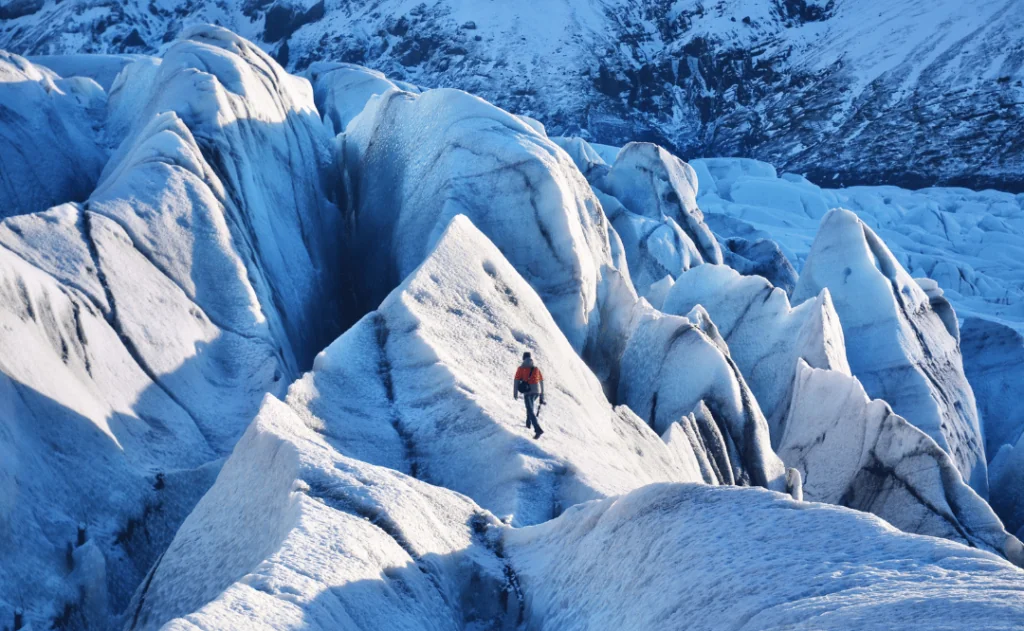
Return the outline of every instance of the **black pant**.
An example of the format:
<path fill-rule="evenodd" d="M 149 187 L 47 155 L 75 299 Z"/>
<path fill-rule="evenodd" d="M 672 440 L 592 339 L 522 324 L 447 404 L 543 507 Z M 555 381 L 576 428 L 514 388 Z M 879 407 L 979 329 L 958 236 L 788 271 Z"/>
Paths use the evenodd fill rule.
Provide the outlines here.
<path fill-rule="evenodd" d="M 532 427 L 538 432 L 542 431 L 538 421 L 536 413 L 538 394 L 530 393 L 524 394 L 527 417 L 526 424 L 528 429 Z"/>

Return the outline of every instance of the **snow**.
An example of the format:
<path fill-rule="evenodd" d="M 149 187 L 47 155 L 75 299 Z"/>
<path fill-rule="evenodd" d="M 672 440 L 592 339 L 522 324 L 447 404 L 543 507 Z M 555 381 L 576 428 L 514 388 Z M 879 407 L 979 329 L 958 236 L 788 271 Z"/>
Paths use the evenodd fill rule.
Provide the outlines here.
<path fill-rule="evenodd" d="M 0 218 L 43 210 L 59 203 L 84 200 L 92 189 L 107 158 L 107 152 L 100 141 L 98 132 L 106 105 L 106 94 L 94 80 L 79 77 L 63 79 L 51 71 L 5 51 L 0 51 Z"/>
<path fill-rule="evenodd" d="M 198 504 L 144 584 L 128 612 L 126 629 L 274 629 L 297 626 L 310 629 L 366 628 L 454 630 L 504 617 L 498 604 L 504 582 L 502 562 L 480 539 L 497 521 L 462 495 L 416 481 L 400 473 L 341 456 L 317 433 L 306 427 L 291 409 L 270 395 L 225 466 L 212 489 Z"/>
<path fill-rule="evenodd" d="M 986 461 L 973 391 L 966 379 L 957 340 L 947 329 L 947 323 L 932 307 L 930 298 L 900 265 L 880 238 L 852 212 L 836 209 L 825 216 L 794 291 L 793 302 L 805 300 L 828 288 L 843 328 L 850 368 L 871 397 L 883 399 L 899 414 L 926 433 L 950 454 L 964 479 L 984 497 L 987 493 Z"/>
<path fill-rule="evenodd" d="M 613 329 L 609 310 L 636 299 L 625 272 L 616 268 L 607 223 L 592 190 L 565 152 L 521 119 L 468 94 L 454 90 L 431 90 L 419 95 L 393 90 L 373 98 L 338 139 L 339 162 L 351 212 L 352 240 L 350 265 L 367 272 L 357 282 L 362 305 L 372 308 L 422 262 L 453 216 L 464 213 L 498 248 L 541 297 L 575 349 L 582 352 L 601 371 L 609 360 L 599 357 L 622 333 Z"/>
<path fill-rule="evenodd" d="M 542 522 L 579 502 L 624 492 L 652 482 L 686 479 L 673 454 L 653 431 L 628 409 L 611 407 L 598 380 L 582 361 L 537 294 L 495 246 L 464 216 L 456 216 L 425 261 L 373 311 L 318 356 L 313 371 L 291 386 L 287 399 L 310 427 L 320 428 L 334 447 L 346 455 L 406 472 L 423 480 L 465 494 L 507 522 L 518 525 Z M 530 350 L 545 379 L 546 404 L 538 417 L 545 434 L 536 442 L 525 425 L 524 403 L 513 400 L 512 376 L 523 352 Z"/>
<path fill-rule="evenodd" d="M 717 458 L 721 468 L 732 469 L 730 473 L 722 472 L 718 477 L 731 483 L 763 486 L 777 490 L 785 490 L 784 470 L 782 463 L 771 449 L 769 427 L 757 402 L 729 354 L 729 349 L 702 307 L 697 307 L 685 316 L 665 315 L 642 303 L 636 308 L 632 333 L 622 358 L 617 399 L 644 418 L 654 430 L 664 434 L 673 424 L 691 413 L 700 413 L 704 424 L 715 424 L 728 450 Z M 710 439 L 704 431 L 708 451 L 713 454 L 721 450 L 714 445 L 722 441 Z"/>
<path fill-rule="evenodd" d="M 838 371 L 813 368 L 800 361 L 784 432 L 778 452 L 787 465 L 797 468 L 802 474 L 804 496 L 806 500 L 838 504 L 877 515 L 905 532 L 941 537 L 1002 555 L 1024 567 L 1024 546 L 1004 529 L 998 517 L 982 498 L 963 482 L 949 456 L 927 435 L 893 412 L 884 401 L 870 400 L 856 379 Z"/>
<path fill-rule="evenodd" d="M 679 484 L 653 485 L 624 496 L 582 505 L 545 524 L 507 532 L 504 547 L 525 596 L 525 627 L 541 629 L 659 629 L 663 628 L 736 629 L 872 629 L 959 629 L 981 625 L 988 629 L 1015 629 L 1024 617 L 1024 572 L 996 556 L 943 540 L 900 533 L 873 516 L 827 505 L 800 502 L 760 489 Z"/>
<path fill-rule="evenodd" d="M 717 265 L 701 265 L 681 275 L 667 295 L 662 311 L 683 316 L 699 304 L 708 312 L 729 348 L 729 355 L 735 362 L 768 420 L 773 445 L 777 445 L 785 428 L 783 424 L 796 374 L 798 361 L 802 359 L 817 368 L 833 369 L 849 374 L 843 330 L 827 289 L 796 307 L 791 307 L 785 292 L 758 276 L 743 276 L 728 267 Z"/>

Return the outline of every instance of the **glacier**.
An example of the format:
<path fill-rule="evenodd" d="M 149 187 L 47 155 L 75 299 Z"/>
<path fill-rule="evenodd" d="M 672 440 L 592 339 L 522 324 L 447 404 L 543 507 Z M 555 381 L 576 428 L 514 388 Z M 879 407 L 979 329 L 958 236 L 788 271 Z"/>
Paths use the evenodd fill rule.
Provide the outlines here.
<path fill-rule="evenodd" d="M 740 158 L 682 159 L 648 135 L 616 147 L 565 134 L 565 120 L 527 107 L 510 112 L 461 90 L 424 88 L 416 74 L 387 74 L 343 60 L 304 63 L 298 76 L 285 70 L 290 45 L 300 57 L 307 26 L 332 22 L 333 6 L 294 3 L 244 9 L 269 25 L 256 43 L 218 26 L 173 24 L 158 52 L 136 43 L 166 16 L 158 12 L 125 54 L 0 56 L 0 103 L 19 113 L 0 120 L 4 194 L 0 236 L 0 627 L 157 629 L 344 628 L 470 629 L 739 628 L 872 628 L 882 616 L 896 628 L 1016 628 L 1023 618 L 1024 428 L 1012 397 L 1021 384 L 1023 197 L 995 191 L 877 186 L 827 189 L 763 162 Z M 523 351 L 532 351 L 548 383 L 539 440 L 527 430 L 522 402 L 512 398 L 512 373 Z M 17 21 L 68 9 L 22 3 Z M 24 186 L 38 175 L 52 179 L 51 187 Z"/>

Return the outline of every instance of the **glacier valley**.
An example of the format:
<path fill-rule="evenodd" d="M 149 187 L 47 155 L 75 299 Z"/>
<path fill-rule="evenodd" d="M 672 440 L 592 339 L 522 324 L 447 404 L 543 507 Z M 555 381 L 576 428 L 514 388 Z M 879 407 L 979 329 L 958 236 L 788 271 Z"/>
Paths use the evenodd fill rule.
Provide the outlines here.
<path fill-rule="evenodd" d="M 846 172 L 833 189 L 807 177 L 834 170 L 827 146 L 773 163 L 750 158 L 690 158 L 695 146 L 730 152 L 738 138 L 710 142 L 710 121 L 686 106 L 656 136 L 618 123 L 614 135 L 581 129 L 574 100 L 548 108 L 579 76 L 555 92 L 500 98 L 449 87 L 425 88 L 413 72 L 390 74 L 313 53 L 309 26 L 339 19 L 324 3 L 274 15 L 265 3 L 246 3 L 267 27 L 254 41 L 214 24 L 174 25 L 161 45 L 123 52 L 45 31 L 47 16 L 96 26 L 90 8 L 65 16 L 69 3 L 0 1 L 0 44 L 31 43 L 28 56 L 0 50 L 0 629 L 361 629 L 473 631 L 708 629 L 1024 629 L 1024 194 L 954 187 L 837 186 L 895 178 L 889 170 Z M 534 440 L 512 395 L 512 374 L 525 350 L 544 368 L 547 403 L 540 408 L 545 434 Z M 973 183 L 1021 182 L 1020 129 L 1002 132 L 1007 149 Z M 831 2 L 792 2 L 792 28 L 811 29 L 848 15 Z M 144 26 L 118 42 L 160 31 L 157 18 L 173 21 L 175 2 L 153 2 Z M 767 135 L 758 153 L 769 160 L 801 140 Z M 929 164 L 928 182 L 959 183 L 950 160 Z M 1022 17 L 1011 10 L 989 39 L 998 43 Z M 609 57 L 608 81 L 627 81 L 622 59 Z M 629 118 L 607 103 L 587 115 Z M 333 42 L 334 58 L 357 44 Z"/>

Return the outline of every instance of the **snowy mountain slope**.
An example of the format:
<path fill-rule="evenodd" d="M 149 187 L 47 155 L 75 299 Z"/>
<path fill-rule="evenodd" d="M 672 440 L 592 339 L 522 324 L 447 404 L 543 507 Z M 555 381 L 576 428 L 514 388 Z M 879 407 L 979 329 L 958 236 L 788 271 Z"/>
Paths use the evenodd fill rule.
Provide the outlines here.
<path fill-rule="evenodd" d="M 905 271 L 877 235 L 851 212 L 836 208 L 824 217 L 793 294 L 795 303 L 817 296 L 825 288 L 829 289 L 844 332 L 851 371 L 871 395 L 885 400 L 950 454 L 963 478 L 985 498 L 987 494 L 986 459 L 973 391 L 964 375 L 957 321 L 948 302 L 940 298 L 939 306 Z M 945 319 L 943 309 L 952 317 Z"/>
<path fill-rule="evenodd" d="M 658 628 L 733 629 L 956 629 L 977 625 L 992 630 L 1017 628 L 1023 615 L 1021 593 L 1023 572 L 993 555 L 937 539 L 899 533 L 876 517 L 820 504 L 796 503 L 784 496 L 760 490 L 686 485 L 653 485 L 624 496 L 577 506 L 556 520 L 506 533 L 504 549 L 524 595 L 527 629 L 651 629 Z"/>
<path fill-rule="evenodd" d="M 729 348 L 729 354 L 739 368 L 768 421 L 773 446 L 777 446 L 785 429 L 784 422 L 796 373 L 798 360 L 802 359 L 817 368 L 837 370 L 846 374 L 850 372 L 842 328 L 827 289 L 792 308 L 785 293 L 760 276 L 742 276 L 734 270 L 718 265 L 701 265 L 681 275 L 666 296 L 662 309 L 665 313 L 686 314 L 699 304 L 707 310 Z"/>
<path fill-rule="evenodd" d="M 544 122 L 553 135 L 572 133 L 615 145 L 638 139 L 659 141 L 682 156 L 744 155 L 765 160 L 823 183 L 924 185 L 934 183 L 1021 189 L 1023 131 L 1019 125 L 1024 92 L 1020 37 L 1024 24 L 1019 0 L 954 1 L 886 0 L 818 2 L 653 0 L 639 3 L 625 0 L 525 2 L 502 5 L 456 0 L 319 1 L 303 0 L 198 2 L 194 0 L 112 3 L 101 0 L 14 0 L 0 26 L 0 47 L 23 54 L 91 52 L 154 52 L 192 22 L 218 22 L 259 43 L 291 68 L 302 70 L 315 61 L 357 62 L 384 72 L 388 77 L 433 87 L 457 87 Z"/>
<path fill-rule="evenodd" d="M 107 152 L 100 142 L 99 133 L 106 104 L 106 94 L 96 83 L 88 79 L 76 77 L 65 79 L 16 55 L 0 51 L 0 218 L 29 212 L 40 211 L 62 202 L 83 201 L 92 190 L 107 159 Z"/>
<path fill-rule="evenodd" d="M 465 216 L 455 217 L 427 259 L 378 307 L 318 356 L 314 370 L 290 388 L 287 401 L 341 453 L 409 473 L 425 481 L 463 493 L 504 520 L 517 525 L 539 523 L 580 502 L 628 491 L 651 482 L 686 480 L 677 461 L 656 434 L 627 408 L 614 408 L 606 400 L 600 383 L 576 354 L 537 294 Z M 526 426 L 523 401 L 513 401 L 513 373 L 524 350 L 531 351 L 545 378 L 547 401 L 538 418 L 546 434 L 536 443 Z"/>
<path fill-rule="evenodd" d="M 930 437 L 897 415 L 882 401 L 871 401 L 855 378 L 837 371 L 816 369 L 800 361 L 793 384 L 792 403 L 788 411 L 778 452 L 788 466 L 796 467 L 802 474 L 804 499 L 841 505 L 876 514 L 903 531 L 941 537 L 999 554 L 1024 567 L 1024 545 L 1006 531 L 988 504 L 963 482 L 952 460 Z"/>

